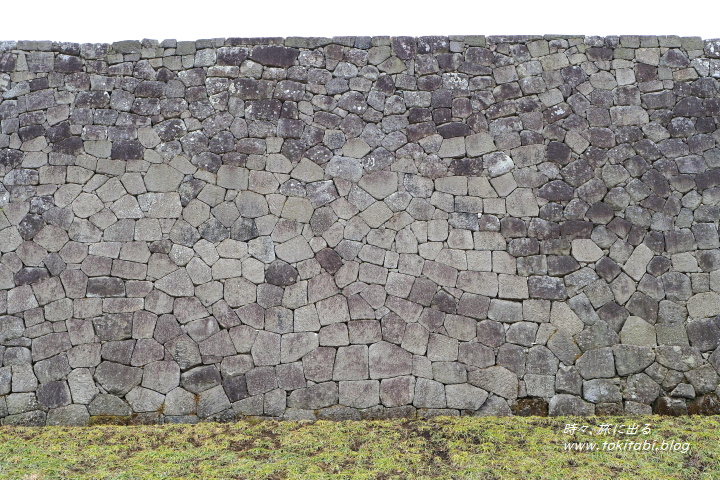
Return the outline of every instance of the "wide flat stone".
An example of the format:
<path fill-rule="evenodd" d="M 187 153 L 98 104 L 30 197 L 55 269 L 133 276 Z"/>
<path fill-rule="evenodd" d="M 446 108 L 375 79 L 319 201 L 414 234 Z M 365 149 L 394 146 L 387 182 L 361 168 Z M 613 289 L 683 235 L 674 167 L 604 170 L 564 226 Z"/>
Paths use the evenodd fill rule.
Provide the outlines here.
<path fill-rule="evenodd" d="M 720 314 L 720 294 L 713 292 L 703 292 L 692 296 L 687 302 L 688 312 L 692 318 L 697 318 L 695 319 L 711 317 Z"/>

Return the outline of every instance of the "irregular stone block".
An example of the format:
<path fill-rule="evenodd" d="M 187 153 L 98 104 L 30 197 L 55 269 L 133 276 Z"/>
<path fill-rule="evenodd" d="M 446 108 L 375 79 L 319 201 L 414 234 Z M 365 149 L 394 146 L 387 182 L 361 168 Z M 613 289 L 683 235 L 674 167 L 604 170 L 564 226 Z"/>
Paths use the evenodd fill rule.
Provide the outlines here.
<path fill-rule="evenodd" d="M 293 408 L 308 409 L 312 410 L 330 406 L 338 402 L 338 387 L 336 383 L 332 382 L 325 382 L 302 389 L 294 390 L 288 397 L 288 407 Z"/>
<path fill-rule="evenodd" d="M 388 378 L 411 374 L 412 370 L 412 354 L 409 352 L 393 344 L 383 341 L 370 346 L 369 351 L 369 374 L 371 379 Z"/>
<path fill-rule="evenodd" d="M 507 399 L 513 399 L 517 398 L 518 392 L 518 382 L 517 375 L 509 370 L 501 366 L 488 367 L 490 368 L 475 370 L 468 373 L 468 381 L 469 383 L 482 389 L 496 394 Z"/>
<path fill-rule="evenodd" d="M 290 48 L 273 45 L 261 45 L 254 47 L 250 53 L 249 58 L 263 65 L 274 67 L 278 67 L 287 68 L 293 65 L 299 54 L 298 50 L 294 48 Z"/>
<path fill-rule="evenodd" d="M 613 354 L 613 349 L 609 347 L 605 347 L 597 349 L 586 351 L 581 357 L 577 359 L 576 364 L 579 372 L 584 379 L 605 378 L 610 378 L 615 376 L 615 362 Z"/>
<path fill-rule="evenodd" d="M 156 391 L 163 394 L 167 394 L 174 389 L 180 384 L 180 368 L 177 363 L 170 361 L 158 361 L 147 364 L 143 367 L 142 380 L 142 386 Z"/>
<path fill-rule="evenodd" d="M 587 415 L 593 415 L 595 411 L 595 408 L 593 404 L 584 401 L 578 397 L 566 394 L 559 394 L 551 398 L 548 407 L 548 414 L 551 416 L 558 416 L 574 414 Z"/>
<path fill-rule="evenodd" d="M 134 387 L 140 384 L 143 373 L 141 369 L 127 366 L 116 363 L 104 361 L 98 366 L 95 372 L 95 378 L 103 387 L 106 391 L 112 394 L 124 395 Z"/>
<path fill-rule="evenodd" d="M 438 382 L 424 378 L 419 378 L 416 380 L 413 404 L 414 406 L 420 408 L 446 408 L 446 399 L 445 386 Z"/>

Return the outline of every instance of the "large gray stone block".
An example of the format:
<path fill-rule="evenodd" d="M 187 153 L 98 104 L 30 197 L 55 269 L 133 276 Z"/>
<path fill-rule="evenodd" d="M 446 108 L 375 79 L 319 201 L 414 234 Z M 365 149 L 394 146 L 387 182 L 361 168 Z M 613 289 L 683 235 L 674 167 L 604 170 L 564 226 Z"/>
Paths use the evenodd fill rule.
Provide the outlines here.
<path fill-rule="evenodd" d="M 412 370 L 412 354 L 398 346 L 383 341 L 370 346 L 368 354 L 369 356 L 369 374 L 371 379 L 391 378 L 410 374 Z"/>
<path fill-rule="evenodd" d="M 494 366 L 488 368 L 475 370 L 468 373 L 468 382 L 473 385 L 507 399 L 515 399 L 518 395 L 518 378 L 516 374 L 501 366 Z"/>
<path fill-rule="evenodd" d="M 312 410 L 330 406 L 338 403 L 338 387 L 336 383 L 332 382 L 325 382 L 305 388 L 292 391 L 288 397 L 288 407 L 293 408 L 308 409 Z"/>

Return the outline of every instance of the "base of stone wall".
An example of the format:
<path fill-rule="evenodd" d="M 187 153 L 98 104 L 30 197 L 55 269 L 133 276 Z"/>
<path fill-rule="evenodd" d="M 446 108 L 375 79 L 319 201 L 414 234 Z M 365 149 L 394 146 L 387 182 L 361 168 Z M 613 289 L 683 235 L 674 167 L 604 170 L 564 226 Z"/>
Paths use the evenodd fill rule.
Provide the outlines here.
<path fill-rule="evenodd" d="M 204 422 L 228 423 L 242 421 L 314 421 L 318 420 L 339 421 L 363 421 L 397 419 L 427 419 L 443 416 L 474 416 L 478 417 L 535 416 L 541 417 L 566 415 L 623 416 L 655 415 L 672 416 L 695 415 L 720 415 L 720 399 L 714 394 L 707 394 L 689 401 L 681 398 L 660 397 L 651 405 L 634 402 L 590 404 L 573 395 L 557 395 L 551 399 L 526 397 L 509 402 L 499 397 L 491 396 L 479 410 L 465 410 L 441 408 L 416 408 L 412 406 L 387 407 L 379 406 L 363 409 L 337 405 L 315 410 L 287 408 L 281 416 L 265 416 L 261 410 L 254 412 L 248 411 L 244 413 L 232 408 L 204 417 L 196 415 L 165 415 L 160 412 L 135 413 L 128 415 L 108 414 L 91 416 L 83 405 L 71 405 L 47 411 L 37 410 L 7 416 L 2 419 L 2 426 L 89 426 L 108 425 L 125 426 L 138 425 L 193 424 Z"/>

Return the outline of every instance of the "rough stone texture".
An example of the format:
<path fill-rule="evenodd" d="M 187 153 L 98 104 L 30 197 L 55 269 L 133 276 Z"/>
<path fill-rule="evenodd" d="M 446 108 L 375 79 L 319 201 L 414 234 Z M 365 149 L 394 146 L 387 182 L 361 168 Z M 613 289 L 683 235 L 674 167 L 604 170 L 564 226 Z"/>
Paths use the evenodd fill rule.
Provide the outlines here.
<path fill-rule="evenodd" d="M 716 412 L 720 365 L 720 148 L 718 144 L 720 53 L 717 40 L 668 37 L 340 37 L 333 39 L 219 39 L 183 42 L 124 41 L 110 45 L 22 43 L 3 45 L 0 55 L 0 389 L 0 424 L 83 424 L 98 415 L 154 414 L 157 422 L 221 420 L 244 414 L 279 418 L 350 419 L 416 414 L 536 415 Z"/>

